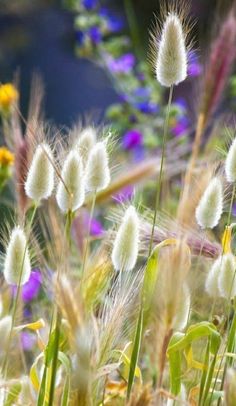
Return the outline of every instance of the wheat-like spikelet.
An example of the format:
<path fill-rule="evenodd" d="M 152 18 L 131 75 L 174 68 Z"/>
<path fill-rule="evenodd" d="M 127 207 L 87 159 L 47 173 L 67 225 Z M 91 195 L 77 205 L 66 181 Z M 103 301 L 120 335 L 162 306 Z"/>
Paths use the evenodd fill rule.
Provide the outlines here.
<path fill-rule="evenodd" d="M 37 147 L 32 160 L 27 176 L 25 184 L 25 189 L 27 196 L 34 200 L 34 201 L 39 202 L 43 199 L 46 199 L 50 197 L 53 191 L 54 185 L 54 170 L 52 162 L 53 162 L 53 157 L 49 144 L 43 143 Z"/>
<path fill-rule="evenodd" d="M 227 299 L 233 298 L 236 294 L 236 279 L 235 275 L 236 269 L 236 261 L 234 256 L 230 253 L 223 255 L 222 260 L 222 264 L 220 274 L 219 272 L 218 285 L 219 291 L 221 296 Z"/>
<path fill-rule="evenodd" d="M 78 149 L 79 154 L 81 157 L 83 161 L 84 167 L 85 167 L 88 161 L 88 158 L 91 151 L 94 146 L 95 146 L 97 138 L 96 130 L 93 127 L 89 126 L 85 128 L 84 128 L 79 135 L 79 138 L 76 144 L 76 148 Z"/>
<path fill-rule="evenodd" d="M 205 286 L 205 288 L 207 292 L 211 297 L 215 297 L 219 296 L 220 292 L 219 293 L 218 281 L 219 277 L 222 267 L 222 256 L 220 256 L 220 257 L 216 259 L 211 267 L 206 279 Z"/>
<path fill-rule="evenodd" d="M 190 292 L 188 287 L 185 283 L 180 294 L 180 295 L 176 311 L 176 314 L 173 321 L 173 328 L 178 331 L 184 330 L 187 324 L 190 310 L 191 301 Z"/>
<path fill-rule="evenodd" d="M 12 230 L 9 242 L 7 247 L 6 252 L 4 263 L 4 269 L 3 271 L 5 279 L 8 284 L 20 285 L 24 285 L 28 280 L 31 272 L 31 268 L 29 252 L 27 244 L 27 240 L 23 229 L 19 225 Z"/>
<path fill-rule="evenodd" d="M 232 183 L 236 181 L 236 139 L 234 139 L 229 149 L 225 162 L 225 170 L 226 178 L 228 182 Z"/>
<path fill-rule="evenodd" d="M 196 214 L 195 212 L 197 222 L 201 228 L 213 228 L 217 226 L 220 220 L 222 214 L 223 208 L 223 193 L 222 184 L 219 178 L 215 177 L 211 181 L 205 191 L 196 209 Z"/>
<path fill-rule="evenodd" d="M 70 210 L 73 212 L 83 205 L 85 195 L 84 182 L 84 176 L 82 160 L 76 151 L 70 151 L 63 165 L 61 175 L 63 182 L 60 179 L 57 190 L 56 198 L 58 205 L 62 212 L 66 213 Z"/>
<path fill-rule="evenodd" d="M 98 192 L 106 188 L 110 182 L 110 173 L 108 161 L 108 155 L 106 149 L 105 142 L 98 142 L 92 149 L 90 154 L 88 160 L 85 173 L 85 186 L 88 191 Z"/>
<path fill-rule="evenodd" d="M 136 263 L 138 255 L 139 245 L 139 221 L 138 216 L 136 210 L 132 205 L 126 211 L 121 225 L 117 233 L 113 246 L 112 256 L 112 260 L 115 270 L 128 271 L 132 270 Z"/>

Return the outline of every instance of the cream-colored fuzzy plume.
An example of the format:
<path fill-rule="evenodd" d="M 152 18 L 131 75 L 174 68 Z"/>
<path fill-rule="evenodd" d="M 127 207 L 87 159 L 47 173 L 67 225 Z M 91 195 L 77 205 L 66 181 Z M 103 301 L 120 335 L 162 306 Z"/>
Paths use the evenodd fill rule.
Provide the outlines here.
<path fill-rule="evenodd" d="M 236 140 L 235 138 L 231 145 L 228 152 L 225 163 L 225 168 L 226 178 L 228 182 L 232 183 L 236 181 Z"/>
<path fill-rule="evenodd" d="M 236 268 L 236 261 L 234 255 L 230 253 L 223 255 L 222 260 L 222 265 L 218 280 L 218 284 L 220 295 L 228 300 L 229 300 L 236 295 L 236 274 L 235 276 Z"/>
<path fill-rule="evenodd" d="M 221 182 L 219 178 L 215 177 L 210 182 L 208 186 L 204 192 L 196 209 L 195 213 L 197 222 L 201 228 L 213 228 L 218 225 L 222 214 L 223 208 L 223 190 Z"/>
<path fill-rule="evenodd" d="M 105 142 L 98 142 L 92 149 L 89 155 L 88 162 L 86 167 L 85 180 L 85 186 L 88 191 L 98 192 L 106 188 L 110 182 L 110 173 L 108 161 L 108 155 L 106 149 Z"/>
<path fill-rule="evenodd" d="M 27 245 L 27 240 L 24 232 L 22 228 L 18 226 L 14 228 L 11 234 L 9 243 L 7 247 L 4 265 L 4 275 L 5 279 L 8 284 L 19 285 L 24 285 L 29 279 L 31 271 L 30 257 Z"/>
<path fill-rule="evenodd" d="M 112 256 L 112 261 L 115 269 L 117 270 L 128 271 L 133 269 L 136 263 L 138 255 L 139 245 L 139 219 L 136 210 L 132 205 L 126 211 L 122 222 L 116 236 L 113 247 Z"/>
<path fill-rule="evenodd" d="M 77 151 L 71 151 L 65 161 L 62 170 L 61 176 L 64 181 L 60 180 L 57 189 L 56 198 L 58 205 L 62 212 L 67 213 L 69 210 L 74 211 L 81 207 L 84 202 L 85 195 L 84 186 L 84 179 L 83 166 L 82 161 Z"/>
<path fill-rule="evenodd" d="M 187 51 L 185 41 L 185 36 L 181 20 L 176 13 L 170 13 L 166 18 L 163 27 L 160 40 L 158 45 L 156 67 L 156 76 L 161 85 L 168 87 L 179 84 L 181 82 L 187 77 Z"/>
<path fill-rule="evenodd" d="M 79 154 L 82 158 L 84 166 L 86 166 L 89 155 L 92 149 L 96 143 L 97 133 L 96 135 L 96 130 L 92 127 L 88 126 L 90 127 L 87 127 L 82 130 L 78 140 L 77 146 Z"/>
<path fill-rule="evenodd" d="M 215 260 L 210 270 L 206 279 L 205 286 L 205 288 L 208 294 L 212 297 L 218 297 L 220 294 L 218 285 L 218 281 L 219 277 L 222 267 L 222 256 L 221 256 Z"/>
<path fill-rule="evenodd" d="M 53 155 L 50 148 L 48 144 L 42 143 L 37 147 L 35 152 L 28 172 L 27 177 L 25 184 L 25 191 L 27 196 L 37 202 L 49 198 L 53 191 L 54 185 L 54 169 L 52 164 L 53 160 Z"/>

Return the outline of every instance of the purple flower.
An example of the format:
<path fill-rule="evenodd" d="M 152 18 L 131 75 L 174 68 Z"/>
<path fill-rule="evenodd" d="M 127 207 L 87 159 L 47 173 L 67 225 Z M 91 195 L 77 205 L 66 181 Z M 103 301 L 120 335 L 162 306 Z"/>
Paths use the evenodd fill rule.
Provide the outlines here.
<path fill-rule="evenodd" d="M 122 141 L 122 145 L 124 149 L 129 150 L 134 148 L 143 144 L 143 136 L 142 134 L 139 130 L 135 129 L 130 129 L 132 130 L 128 130 L 124 135 Z"/>
<path fill-rule="evenodd" d="M 94 218 L 92 218 L 90 228 L 90 235 L 93 236 L 97 236 L 95 237 L 102 236 L 104 232 L 104 230 L 102 224 L 98 219 Z M 85 228 L 87 231 L 87 229 L 89 225 L 89 219 L 90 217 L 88 212 L 85 212 L 83 218 Z"/>
<path fill-rule="evenodd" d="M 202 73 L 203 69 L 201 64 L 199 63 L 198 58 L 195 52 L 191 51 L 193 52 L 190 52 L 189 57 L 188 71 L 188 75 L 194 77 L 198 76 Z"/>
<path fill-rule="evenodd" d="M 82 0 L 82 5 L 88 10 L 90 10 L 96 7 L 98 2 L 98 0 Z"/>
<path fill-rule="evenodd" d="M 38 294 L 41 287 L 42 281 L 42 277 L 41 272 L 37 269 L 36 269 L 32 271 L 28 282 L 23 286 L 22 291 L 22 299 L 26 302 L 28 302 L 34 299 Z"/>
<path fill-rule="evenodd" d="M 21 344 L 24 351 L 31 351 L 34 346 L 37 340 L 37 339 L 36 335 L 27 331 L 23 331 L 21 334 Z"/>
<path fill-rule="evenodd" d="M 130 72 L 133 68 L 135 64 L 135 58 L 133 54 L 129 53 L 127 53 L 116 59 L 110 56 L 107 59 L 107 64 L 108 68 L 112 73 L 119 74 L 124 73 L 126 74 Z"/>
<path fill-rule="evenodd" d="M 236 202 L 234 205 L 233 203 L 232 211 L 232 215 L 235 216 L 236 216 Z"/>
<path fill-rule="evenodd" d="M 96 45 L 100 43 L 102 39 L 102 35 L 100 30 L 99 27 L 95 26 L 94 26 L 90 28 L 88 33 L 90 38 L 92 42 Z"/>
<path fill-rule="evenodd" d="M 171 129 L 172 133 L 176 136 L 179 136 L 183 135 L 187 130 L 188 132 L 189 125 L 189 121 L 187 117 L 184 116 L 180 118 L 177 121 L 176 125 Z"/>
<path fill-rule="evenodd" d="M 131 200 L 134 194 L 134 186 L 132 185 L 128 185 L 122 189 L 114 196 L 114 200 L 115 200 L 120 203 L 124 202 L 128 200 Z"/>

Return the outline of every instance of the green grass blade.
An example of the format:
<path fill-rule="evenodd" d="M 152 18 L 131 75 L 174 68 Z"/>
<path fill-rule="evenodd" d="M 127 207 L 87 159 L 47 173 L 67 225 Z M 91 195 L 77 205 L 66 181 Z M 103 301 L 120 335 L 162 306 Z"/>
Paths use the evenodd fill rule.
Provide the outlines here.
<path fill-rule="evenodd" d="M 127 398 L 128 400 L 131 392 L 134 380 L 135 372 L 138 360 L 141 343 L 142 334 L 143 322 L 143 311 L 141 307 L 139 314 L 139 316 L 136 328 L 135 335 L 134 343 L 131 358 L 130 367 L 128 381 L 127 394 Z"/>

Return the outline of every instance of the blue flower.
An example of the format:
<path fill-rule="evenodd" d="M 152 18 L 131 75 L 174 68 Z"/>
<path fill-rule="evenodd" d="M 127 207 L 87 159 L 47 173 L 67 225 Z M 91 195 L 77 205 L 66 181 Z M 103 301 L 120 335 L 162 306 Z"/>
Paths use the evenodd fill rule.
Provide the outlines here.
<path fill-rule="evenodd" d="M 100 43 L 102 39 L 102 35 L 100 30 L 99 27 L 95 26 L 94 26 L 90 28 L 88 32 L 90 38 L 92 42 L 96 45 Z"/>
<path fill-rule="evenodd" d="M 185 116 L 183 116 L 178 119 L 175 125 L 171 130 L 174 135 L 178 137 L 179 136 L 181 136 L 188 131 L 190 123 L 188 118 Z"/>
<path fill-rule="evenodd" d="M 193 77 L 197 77 L 198 76 L 202 73 L 203 69 L 201 64 L 199 63 L 198 58 L 195 52 L 191 51 L 189 54 L 188 72 L 188 75 Z"/>
<path fill-rule="evenodd" d="M 105 18 L 106 19 L 109 31 L 113 33 L 116 33 L 122 30 L 124 26 L 124 22 L 122 18 L 120 17 L 118 17 L 112 13 L 106 7 L 102 7 L 99 13 L 100 16 Z"/>
<path fill-rule="evenodd" d="M 85 35 L 83 34 L 85 33 L 80 30 L 76 30 L 75 33 L 75 37 L 76 41 L 80 47 L 81 46 L 82 46 L 84 41 Z"/>
<path fill-rule="evenodd" d="M 143 101 L 141 102 L 135 103 L 135 107 L 140 111 L 145 114 L 154 114 L 158 113 L 159 109 L 159 107 L 156 103 L 149 101 Z"/>
<path fill-rule="evenodd" d="M 88 10 L 90 10 L 96 7 L 98 2 L 98 0 L 82 0 L 82 5 Z"/>

